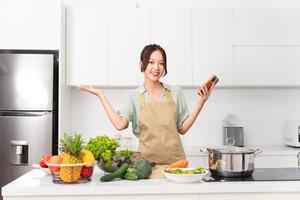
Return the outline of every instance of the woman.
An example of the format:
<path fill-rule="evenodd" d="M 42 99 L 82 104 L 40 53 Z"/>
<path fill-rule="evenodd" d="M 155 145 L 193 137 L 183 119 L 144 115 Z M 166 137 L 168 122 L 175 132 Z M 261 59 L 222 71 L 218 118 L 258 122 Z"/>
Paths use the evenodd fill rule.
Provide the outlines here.
<path fill-rule="evenodd" d="M 141 53 L 140 60 L 141 71 L 144 72 L 144 84 L 137 88 L 129 91 L 126 96 L 125 105 L 117 113 L 113 108 L 110 103 L 101 90 L 86 86 L 79 86 L 79 90 L 89 92 L 97 96 L 100 100 L 107 114 L 114 126 L 118 130 L 122 130 L 128 127 L 129 121 L 132 121 L 133 132 L 139 139 L 139 150 L 143 158 L 158 164 L 168 164 L 185 158 L 185 154 L 182 145 L 179 134 L 184 134 L 188 131 L 195 121 L 204 104 L 208 98 L 210 93 L 205 85 L 199 88 L 198 93 L 201 97 L 198 101 L 193 111 L 189 114 L 188 108 L 182 91 L 179 87 L 167 85 L 161 82 L 159 79 L 167 74 L 167 61 L 166 54 L 163 48 L 155 44 L 151 44 L 144 47 Z"/>

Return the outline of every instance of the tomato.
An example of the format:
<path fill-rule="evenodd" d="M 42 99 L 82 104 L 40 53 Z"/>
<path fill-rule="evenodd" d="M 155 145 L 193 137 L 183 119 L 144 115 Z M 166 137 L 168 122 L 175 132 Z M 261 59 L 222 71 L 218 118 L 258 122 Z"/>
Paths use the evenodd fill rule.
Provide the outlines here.
<path fill-rule="evenodd" d="M 87 167 L 83 166 L 81 172 L 81 177 L 88 178 L 92 176 L 93 172 L 93 167 L 91 166 L 92 167 Z"/>
<path fill-rule="evenodd" d="M 48 168 L 48 165 L 47 167 L 46 162 L 50 159 L 51 155 L 49 154 L 44 154 L 39 161 L 39 165 L 43 168 Z"/>

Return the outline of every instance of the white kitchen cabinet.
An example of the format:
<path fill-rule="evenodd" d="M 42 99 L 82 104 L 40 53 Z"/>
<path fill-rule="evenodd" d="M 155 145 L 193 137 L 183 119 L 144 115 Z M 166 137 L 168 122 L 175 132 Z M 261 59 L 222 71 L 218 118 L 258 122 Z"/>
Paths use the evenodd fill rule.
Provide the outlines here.
<path fill-rule="evenodd" d="M 67 6 L 66 27 L 66 50 L 67 80 L 67 85 L 107 85 L 108 83 L 109 72 L 108 59 L 108 10 L 98 6 L 88 5 L 86 6 Z"/>
<path fill-rule="evenodd" d="M 167 9 L 153 8 L 150 12 L 151 17 L 150 20 L 150 31 L 151 43 L 155 43 L 161 45 L 165 49 L 167 56 L 167 66 L 168 74 L 161 80 L 169 84 L 184 85 L 192 85 L 192 59 L 191 18 L 191 9 Z"/>
<path fill-rule="evenodd" d="M 233 14 L 234 46 L 234 65 L 235 85 L 240 86 L 296 86 L 300 85 L 300 70 L 299 66 L 300 62 L 300 25 L 300 9 L 287 9 L 281 8 L 279 9 L 234 9 Z"/>
<path fill-rule="evenodd" d="M 109 85 L 137 85 L 141 84 L 144 77 L 141 72 L 139 63 L 140 61 L 140 53 L 145 45 L 149 44 L 150 40 L 150 29 L 149 25 L 150 15 L 150 9 L 131 8 L 123 9 L 119 8 L 109 9 L 109 79 Z"/>
<path fill-rule="evenodd" d="M 300 9 L 288 9 L 284 8 L 268 9 L 259 8 L 257 9 L 250 8 L 246 9 L 234 9 L 233 15 L 234 33 L 234 45 L 272 45 L 300 45 Z"/>
<path fill-rule="evenodd" d="M 118 0 L 63 0 L 64 4 L 67 6 L 96 6 L 107 9 L 112 8 L 134 8 L 139 6 L 140 4 L 140 0 Z"/>
<path fill-rule="evenodd" d="M 200 85 L 207 81 L 209 77 L 213 74 L 215 74 L 219 77 L 220 81 L 217 85 L 233 85 L 233 48 L 232 25 L 232 9 L 192 9 L 192 52 L 193 58 L 192 62 L 193 68 L 193 85 Z"/>
<path fill-rule="evenodd" d="M 141 84 L 143 77 L 139 67 L 139 55 L 143 47 L 150 42 L 149 21 L 149 9 L 125 8 L 112 8 L 108 9 L 97 5 L 73 5 L 68 7 L 67 12 L 67 57 L 68 79 L 68 85 L 75 85 L 120 86 L 136 85 Z"/>
<path fill-rule="evenodd" d="M 62 17 L 61 12 L 62 6 L 60 0 L 28 0 L 24 1 L 20 0 L 2 0 L 0 3 L 0 22 L 1 26 L 0 39 L 0 49 L 39 49 L 56 50 L 60 49 L 61 43 L 61 27 Z"/>
<path fill-rule="evenodd" d="M 247 85 L 269 86 L 273 86 L 280 85 L 278 86 L 293 85 L 300 85 L 300 47 L 291 47 L 285 46 L 287 47 L 236 47 L 234 56 L 235 58 L 235 85 Z"/>

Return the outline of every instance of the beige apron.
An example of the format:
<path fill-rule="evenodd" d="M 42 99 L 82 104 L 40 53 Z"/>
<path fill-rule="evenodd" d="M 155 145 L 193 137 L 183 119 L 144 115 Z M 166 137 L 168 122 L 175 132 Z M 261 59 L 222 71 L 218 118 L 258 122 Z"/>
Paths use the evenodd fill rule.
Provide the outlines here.
<path fill-rule="evenodd" d="M 141 108 L 139 118 L 140 137 L 139 140 L 139 150 L 141 153 L 141 157 L 151 162 L 155 162 L 157 164 L 169 164 L 179 160 L 185 158 L 185 155 L 179 135 L 177 131 L 177 111 L 176 106 L 173 102 L 172 96 L 170 91 L 166 89 L 166 94 L 168 98 L 168 102 L 160 102 L 146 103 L 144 94 L 140 95 Z"/>

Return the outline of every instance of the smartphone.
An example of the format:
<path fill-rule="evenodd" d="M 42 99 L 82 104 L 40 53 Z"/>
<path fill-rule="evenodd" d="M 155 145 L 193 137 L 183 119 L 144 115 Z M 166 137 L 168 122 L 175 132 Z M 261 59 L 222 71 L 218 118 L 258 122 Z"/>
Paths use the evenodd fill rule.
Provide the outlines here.
<path fill-rule="evenodd" d="M 219 80 L 217 76 L 215 75 L 211 76 L 210 78 L 205 84 L 208 90 L 209 91 L 214 83 L 216 85 L 217 84 Z"/>

